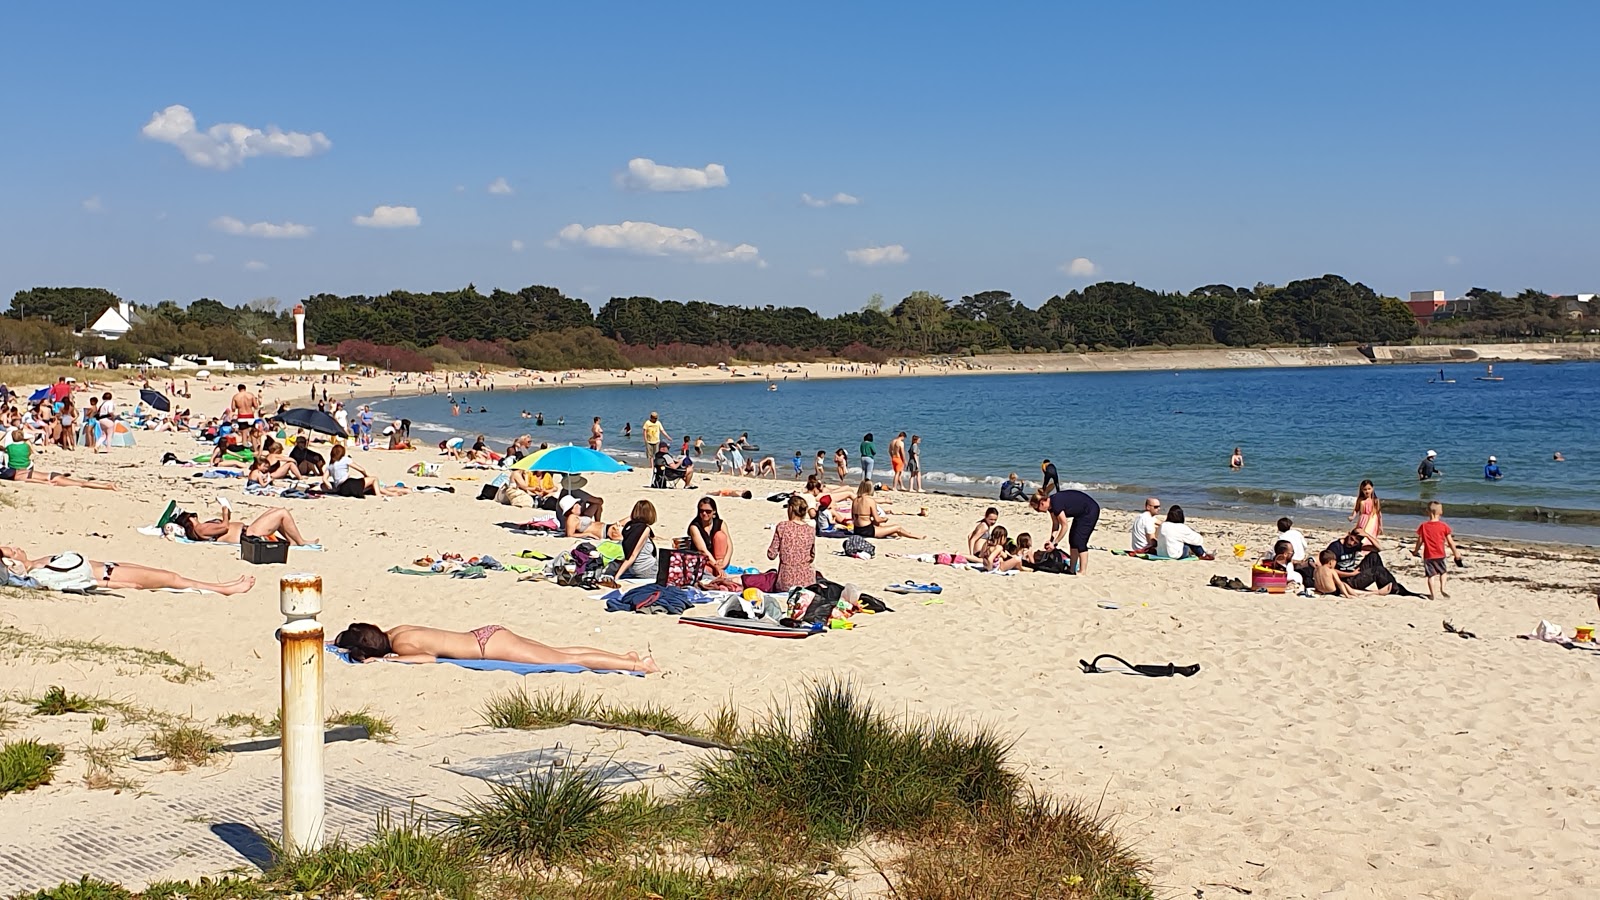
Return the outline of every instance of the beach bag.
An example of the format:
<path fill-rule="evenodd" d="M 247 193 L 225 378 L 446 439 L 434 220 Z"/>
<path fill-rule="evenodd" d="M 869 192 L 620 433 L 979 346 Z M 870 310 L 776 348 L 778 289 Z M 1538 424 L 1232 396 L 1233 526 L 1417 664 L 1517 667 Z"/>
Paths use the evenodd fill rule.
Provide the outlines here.
<path fill-rule="evenodd" d="M 534 498 L 526 491 L 512 483 L 508 482 L 499 487 L 495 497 L 496 502 L 519 508 L 533 508 L 535 504 Z"/>
<path fill-rule="evenodd" d="M 1035 554 L 1032 568 L 1037 571 L 1055 574 L 1066 574 L 1069 566 L 1069 556 L 1063 551 L 1058 548 L 1047 551 L 1041 550 Z"/>
<path fill-rule="evenodd" d="M 88 561 L 78 553 L 69 551 L 52 557 L 44 566 L 30 570 L 28 576 L 34 579 L 42 588 L 59 591 L 88 591 L 96 586 Z"/>
<path fill-rule="evenodd" d="M 1252 568 L 1252 579 L 1251 586 L 1252 590 L 1264 590 L 1268 593 L 1282 594 L 1287 592 L 1287 572 L 1275 563 L 1262 562 L 1255 564 Z"/>
<path fill-rule="evenodd" d="M 705 557 L 696 551 L 673 548 L 660 548 L 657 553 L 658 569 L 655 584 L 685 587 L 698 585 L 704 571 Z"/>
<path fill-rule="evenodd" d="M 871 558 L 875 556 L 875 547 L 866 539 L 859 535 L 852 534 L 844 539 L 842 550 L 845 555 L 860 558 Z"/>
<path fill-rule="evenodd" d="M 775 569 L 763 572 L 743 575 L 739 577 L 742 588 L 754 588 L 764 593 L 776 591 L 777 581 L 777 573 Z"/>
<path fill-rule="evenodd" d="M 558 559 L 555 569 L 555 577 L 558 585 L 583 587 L 588 588 L 598 586 L 598 577 L 604 565 L 604 560 L 593 544 L 588 542 L 579 543 L 570 553 L 563 554 Z"/>

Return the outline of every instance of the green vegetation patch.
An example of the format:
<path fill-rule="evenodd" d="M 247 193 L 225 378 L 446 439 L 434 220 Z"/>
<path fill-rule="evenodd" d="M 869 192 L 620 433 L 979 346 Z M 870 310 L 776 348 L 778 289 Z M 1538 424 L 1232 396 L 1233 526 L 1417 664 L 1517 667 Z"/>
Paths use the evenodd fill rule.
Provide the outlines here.
<path fill-rule="evenodd" d="M 59 745 L 39 742 L 32 739 L 6 742 L 0 749 L 0 795 L 27 791 L 39 786 L 50 783 L 56 767 L 63 757 L 63 750 Z"/>

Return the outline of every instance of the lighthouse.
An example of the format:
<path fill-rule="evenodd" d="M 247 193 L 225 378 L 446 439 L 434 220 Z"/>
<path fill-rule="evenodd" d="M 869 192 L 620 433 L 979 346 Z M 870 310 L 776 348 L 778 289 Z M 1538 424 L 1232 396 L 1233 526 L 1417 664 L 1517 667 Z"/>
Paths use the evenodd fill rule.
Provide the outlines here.
<path fill-rule="evenodd" d="M 295 328 L 296 348 L 303 354 L 305 347 L 305 307 L 301 304 L 297 304 L 294 308 L 292 312 L 295 323 Z"/>

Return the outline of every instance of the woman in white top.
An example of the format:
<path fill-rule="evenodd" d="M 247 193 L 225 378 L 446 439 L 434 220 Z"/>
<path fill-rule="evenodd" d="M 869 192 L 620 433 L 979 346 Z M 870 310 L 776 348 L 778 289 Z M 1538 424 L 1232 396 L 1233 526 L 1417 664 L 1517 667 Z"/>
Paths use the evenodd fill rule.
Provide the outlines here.
<path fill-rule="evenodd" d="M 335 444 L 330 450 L 328 464 L 324 472 L 324 486 L 336 495 L 358 498 L 374 494 L 383 497 L 402 496 L 408 493 L 410 488 L 380 485 L 374 476 L 368 474 L 349 459 L 344 444 Z"/>
<path fill-rule="evenodd" d="M 1214 558 L 1203 546 L 1203 537 L 1185 523 L 1184 512 L 1180 506 L 1174 505 L 1169 510 L 1166 520 L 1159 527 L 1156 542 L 1159 556 L 1175 559 L 1181 559 L 1191 555 L 1206 559 Z"/>

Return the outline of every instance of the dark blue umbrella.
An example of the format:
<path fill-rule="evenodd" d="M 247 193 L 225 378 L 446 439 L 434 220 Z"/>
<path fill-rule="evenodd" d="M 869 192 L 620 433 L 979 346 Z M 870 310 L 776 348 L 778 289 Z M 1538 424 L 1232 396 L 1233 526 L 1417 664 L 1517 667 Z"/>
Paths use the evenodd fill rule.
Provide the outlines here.
<path fill-rule="evenodd" d="M 272 418 L 287 426 L 300 428 L 332 436 L 347 436 L 345 431 L 331 415 L 319 410 L 307 408 L 288 409 Z"/>
<path fill-rule="evenodd" d="M 148 388 L 140 390 L 140 396 L 142 401 L 148 404 L 153 408 L 162 412 L 171 412 L 171 405 L 169 399 L 159 392 Z"/>
<path fill-rule="evenodd" d="M 51 387 L 47 386 L 40 389 L 29 396 L 29 403 L 32 404 L 40 402 L 50 395 Z"/>

